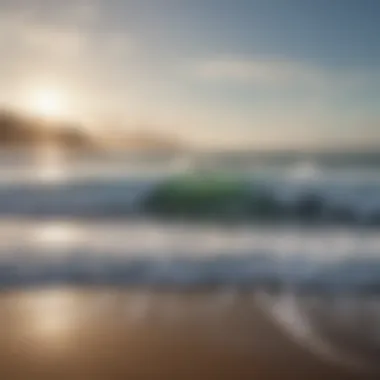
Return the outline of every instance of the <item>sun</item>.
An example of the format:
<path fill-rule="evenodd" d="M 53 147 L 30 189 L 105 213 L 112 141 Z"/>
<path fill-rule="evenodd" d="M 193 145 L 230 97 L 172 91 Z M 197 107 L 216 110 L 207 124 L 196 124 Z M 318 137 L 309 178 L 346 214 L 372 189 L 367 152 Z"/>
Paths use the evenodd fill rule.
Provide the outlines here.
<path fill-rule="evenodd" d="M 31 96 L 29 107 L 30 111 L 36 115 L 42 117 L 50 119 L 60 119 L 66 116 L 67 111 L 67 107 L 66 100 L 63 94 L 55 89 L 48 88 L 44 89 L 40 89 L 34 92 Z"/>

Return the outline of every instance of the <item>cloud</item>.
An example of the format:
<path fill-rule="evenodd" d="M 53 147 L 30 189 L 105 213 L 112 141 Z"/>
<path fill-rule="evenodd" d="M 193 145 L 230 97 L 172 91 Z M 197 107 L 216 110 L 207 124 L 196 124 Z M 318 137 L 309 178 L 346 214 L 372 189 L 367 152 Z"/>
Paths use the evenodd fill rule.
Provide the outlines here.
<path fill-rule="evenodd" d="M 250 58 L 228 57 L 228 58 L 204 60 L 193 65 L 191 70 L 192 76 L 208 83 L 213 83 L 234 84 L 248 86 L 264 86 L 276 89 L 282 88 L 287 89 L 303 88 L 324 94 L 327 92 L 335 93 L 338 91 L 344 92 L 357 89 L 370 85 L 380 85 L 380 69 L 369 70 L 361 69 L 348 69 L 341 68 L 329 69 L 310 64 L 303 62 L 281 59 Z"/>
<path fill-rule="evenodd" d="M 202 91 L 202 99 L 211 98 L 210 104 L 214 105 L 214 111 L 209 105 L 207 112 L 212 115 L 204 125 L 215 124 L 214 131 L 223 131 L 224 141 L 228 144 L 234 141 L 241 145 L 253 142 L 259 146 L 299 146 L 314 145 L 318 146 L 337 145 L 354 145 L 357 138 L 359 143 L 379 141 L 380 136 L 377 128 L 369 126 L 378 126 L 379 116 L 375 104 L 380 95 L 380 68 L 320 66 L 299 61 L 274 58 L 228 56 L 222 58 L 200 60 L 187 66 L 186 73 L 195 82 L 197 91 Z"/>
<path fill-rule="evenodd" d="M 196 65 L 195 70 L 195 74 L 202 79 L 224 81 L 242 81 L 245 83 L 256 83 L 273 84 L 288 83 L 297 80 L 312 82 L 317 82 L 322 79 L 321 74 L 317 69 L 295 62 L 283 60 L 249 59 L 227 58 L 228 59 L 207 60 Z"/>

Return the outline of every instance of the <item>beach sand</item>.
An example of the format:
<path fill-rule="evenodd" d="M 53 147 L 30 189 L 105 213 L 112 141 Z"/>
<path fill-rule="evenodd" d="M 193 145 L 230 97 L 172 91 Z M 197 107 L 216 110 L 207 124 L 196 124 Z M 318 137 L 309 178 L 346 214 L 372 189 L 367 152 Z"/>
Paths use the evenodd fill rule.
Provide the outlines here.
<path fill-rule="evenodd" d="M 232 290 L 206 290 L 195 292 L 158 291 L 103 288 L 61 288 L 22 291 L 3 291 L 0 295 L 0 380 L 34 380 L 151 379 L 224 379 L 338 379 L 376 379 L 377 375 L 341 367 L 320 357 L 296 342 L 279 327 L 264 311 L 253 292 L 240 293 Z"/>

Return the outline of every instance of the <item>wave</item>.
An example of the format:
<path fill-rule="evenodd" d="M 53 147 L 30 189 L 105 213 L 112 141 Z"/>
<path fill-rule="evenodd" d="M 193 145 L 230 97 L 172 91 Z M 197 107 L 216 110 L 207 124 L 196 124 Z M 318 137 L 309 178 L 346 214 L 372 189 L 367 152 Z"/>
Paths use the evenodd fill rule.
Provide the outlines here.
<path fill-rule="evenodd" d="M 286 334 L 294 341 L 312 353 L 322 359 L 360 373 L 367 372 L 378 373 L 379 369 L 377 362 L 380 340 L 378 339 L 379 319 L 378 298 L 348 297 L 339 297 L 332 300 L 328 300 L 318 297 L 298 297 L 291 293 L 285 293 L 279 296 L 261 292 L 256 296 L 259 304 L 266 315 Z M 367 328 L 363 329 L 363 322 L 367 324 Z"/>
<path fill-rule="evenodd" d="M 155 188 L 144 201 L 142 205 L 145 212 L 151 213 L 162 216 L 171 216 L 185 218 L 201 218 L 228 219 L 279 222 L 314 222 L 344 224 L 380 225 L 380 181 L 341 181 L 327 180 L 320 176 L 318 171 L 313 165 L 305 167 L 299 168 L 292 174 L 284 178 L 274 178 L 258 177 L 253 179 L 228 177 L 189 176 L 166 181 Z"/>
<path fill-rule="evenodd" d="M 82 180 L 68 181 L 57 184 L 38 183 L 0 186 L 0 216 L 63 217 L 104 218 L 118 218 L 142 216 L 148 216 L 194 220 L 217 220 L 272 222 L 323 223 L 363 225 L 380 225 L 380 179 L 324 178 L 316 174 L 313 166 L 296 170 L 292 175 L 273 177 L 255 175 L 251 178 L 231 175 L 192 175 L 171 177 L 165 176 L 158 178 L 131 178 L 104 180 Z"/>
<path fill-rule="evenodd" d="M 86 252 L 77 252 L 76 256 L 67 257 L 58 261 L 23 259 L 22 261 L 15 259 L 2 260 L 0 264 L 0 288 L 53 284 L 83 284 L 96 285 L 109 284 L 113 285 L 167 287 L 234 286 L 246 288 L 257 288 L 272 292 L 290 291 L 296 294 L 380 294 L 380 259 L 347 259 L 328 264 L 309 259 L 278 260 L 268 255 L 227 256 L 215 258 L 173 258 L 169 259 L 145 258 L 110 258 L 106 256 L 86 258 Z"/>

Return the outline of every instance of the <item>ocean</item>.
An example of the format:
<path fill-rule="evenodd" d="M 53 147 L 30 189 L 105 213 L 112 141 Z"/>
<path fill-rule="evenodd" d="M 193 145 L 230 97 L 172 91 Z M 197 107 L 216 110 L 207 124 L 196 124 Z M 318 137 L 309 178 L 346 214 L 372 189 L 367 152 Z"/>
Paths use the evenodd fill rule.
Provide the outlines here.
<path fill-rule="evenodd" d="M 0 167 L 0 250 L 1 254 L 0 281 L 3 286 L 73 281 L 116 283 L 153 286 L 166 285 L 185 286 L 234 284 L 248 286 L 261 284 L 275 288 L 285 284 L 301 290 L 377 292 L 380 288 L 380 174 L 380 155 L 352 153 L 306 154 L 211 153 L 188 156 L 122 154 L 112 155 L 72 156 L 50 149 L 33 156 L 11 153 L 3 154 Z M 168 186 L 175 178 L 183 187 Z"/>
<path fill-rule="evenodd" d="M 20 359 L 42 370 L 37 353 L 24 349 L 31 343 L 43 350 L 43 358 L 52 355 L 53 343 L 71 345 L 65 355 L 56 356 L 70 363 L 52 368 L 52 373 L 85 370 L 85 360 L 94 360 L 88 370 L 95 371 L 102 363 L 95 360 L 96 355 L 107 357 L 107 337 L 124 349 L 137 352 L 140 343 L 143 361 L 154 363 L 154 375 L 178 368 L 171 361 L 166 368 L 161 361 L 147 358 L 158 333 L 158 352 L 176 355 L 168 347 L 179 345 L 179 360 L 183 359 L 182 378 L 198 353 L 187 346 L 198 335 L 199 352 L 213 344 L 204 356 L 213 359 L 224 346 L 225 360 L 214 368 L 215 378 L 231 378 L 227 369 L 222 377 L 215 374 L 230 362 L 237 370 L 256 371 L 264 365 L 263 378 L 282 378 L 270 363 L 274 360 L 288 371 L 292 359 L 296 376 L 323 373 L 321 364 L 298 364 L 304 352 L 359 374 L 378 370 L 376 359 L 380 351 L 380 233 L 380 154 L 370 153 L 207 153 L 176 156 L 165 154 L 69 154 L 49 148 L 32 155 L 18 152 L 2 152 L 0 164 L 0 317 L 10 329 L 2 328 L 0 334 L 15 344 L 23 341 Z M 77 348 L 79 331 L 85 334 L 81 339 L 90 346 L 97 335 L 103 343 L 86 359 Z M 144 371 L 145 366 L 135 366 L 118 357 L 113 359 L 116 367 L 123 371 Z M 13 364 L 12 350 L 4 346 L 2 352 L 10 357 L 10 373 L 17 375 L 18 366 Z M 140 338 L 132 344 L 128 339 L 139 325 Z M 205 376 L 211 370 L 205 365 L 195 367 Z M 249 366 L 246 357 L 249 352 L 256 364 Z M 29 367 L 20 376 L 30 375 L 35 369 Z M 257 341 L 260 335 L 268 347 Z M 178 326 L 174 335 L 167 330 Z M 178 341 L 171 341 L 170 335 L 178 336 Z M 276 329 L 285 334 L 283 339 Z"/>

